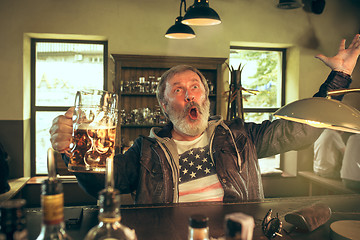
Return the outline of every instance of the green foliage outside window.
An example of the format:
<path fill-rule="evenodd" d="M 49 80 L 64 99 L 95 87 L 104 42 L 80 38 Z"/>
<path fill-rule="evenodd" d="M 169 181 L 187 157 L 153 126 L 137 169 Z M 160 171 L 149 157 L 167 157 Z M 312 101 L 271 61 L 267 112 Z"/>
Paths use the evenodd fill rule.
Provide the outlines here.
<path fill-rule="evenodd" d="M 245 92 L 242 93 L 244 97 L 243 102 L 245 111 L 246 113 L 246 108 L 257 109 L 270 109 L 279 108 L 281 105 L 282 79 L 282 60 L 283 54 L 281 50 L 280 51 L 276 50 L 242 49 L 231 48 L 230 55 L 230 65 L 232 65 L 234 69 L 237 69 L 240 63 L 243 67 L 244 66 L 242 74 L 242 86 L 246 89 L 259 91 L 256 95 Z M 267 113 L 263 111 L 254 112 L 245 114 L 245 120 L 248 121 L 259 122 L 271 118 L 271 112 Z"/>

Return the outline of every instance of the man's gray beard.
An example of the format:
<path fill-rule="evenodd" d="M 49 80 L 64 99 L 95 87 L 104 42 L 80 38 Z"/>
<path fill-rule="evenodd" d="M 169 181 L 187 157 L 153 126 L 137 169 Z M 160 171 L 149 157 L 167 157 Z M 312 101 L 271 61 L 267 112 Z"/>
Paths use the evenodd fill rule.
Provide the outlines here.
<path fill-rule="evenodd" d="M 208 119 L 210 115 L 210 103 L 209 99 L 206 99 L 202 105 L 192 102 L 187 103 L 187 104 L 182 112 L 177 111 L 170 106 L 168 104 L 167 113 L 170 120 L 173 124 L 176 129 L 182 133 L 189 136 L 196 136 L 204 132 L 208 125 Z M 199 119 L 195 120 L 192 124 L 188 124 L 185 120 L 189 113 L 189 108 L 193 107 L 191 106 L 196 106 L 198 109 Z"/>

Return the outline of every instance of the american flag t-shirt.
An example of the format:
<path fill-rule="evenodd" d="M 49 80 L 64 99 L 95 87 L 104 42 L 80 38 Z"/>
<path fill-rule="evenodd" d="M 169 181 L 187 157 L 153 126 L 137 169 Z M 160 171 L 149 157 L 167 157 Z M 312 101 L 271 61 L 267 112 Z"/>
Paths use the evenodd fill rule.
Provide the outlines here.
<path fill-rule="evenodd" d="M 184 145 L 180 147 L 179 144 L 181 145 L 185 144 L 192 147 L 192 148 L 179 154 L 179 202 L 213 201 L 222 201 L 224 193 L 216 173 L 214 165 L 210 157 L 208 141 L 205 136 L 201 136 L 206 139 L 195 139 L 198 140 L 194 142 L 192 141 L 187 143 L 179 141 L 175 141 L 178 145 L 179 149 L 184 149 Z M 204 146 L 204 141 L 201 140 L 206 140 Z"/>

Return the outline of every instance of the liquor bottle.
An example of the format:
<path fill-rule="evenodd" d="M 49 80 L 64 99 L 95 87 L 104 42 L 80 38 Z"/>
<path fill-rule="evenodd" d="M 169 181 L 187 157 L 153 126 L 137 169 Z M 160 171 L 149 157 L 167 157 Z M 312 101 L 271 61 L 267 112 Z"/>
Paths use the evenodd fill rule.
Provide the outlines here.
<path fill-rule="evenodd" d="M 48 174 L 49 178 L 43 181 L 41 187 L 41 197 L 42 219 L 42 225 L 40 233 L 36 240 L 71 240 L 72 238 L 67 234 L 65 230 L 64 215 L 64 202 L 63 187 L 61 181 L 57 179 L 56 174 L 54 152 L 53 148 L 48 148 L 48 157 L 47 161 L 48 167 Z"/>
<path fill-rule="evenodd" d="M 122 240 L 135 240 L 137 239 L 135 231 L 120 223 L 121 218 L 120 209 L 120 196 L 119 191 L 111 187 L 107 187 L 103 190 L 99 192 L 99 213 L 98 217 L 99 221 L 99 224 L 91 229 L 86 235 L 85 240 Z"/>
<path fill-rule="evenodd" d="M 36 240 L 68 240 L 72 238 L 65 232 L 64 213 L 63 208 L 64 204 L 64 200 L 62 183 L 57 179 L 50 179 L 50 178 L 43 181 L 41 188 L 41 196 L 42 218 L 42 225 L 40 233 Z"/>
<path fill-rule="evenodd" d="M 195 214 L 197 215 L 192 215 L 189 219 L 188 236 L 188 240 L 208 240 L 210 239 L 209 234 L 208 219 L 209 218 L 205 216 L 200 214 Z"/>
<path fill-rule="evenodd" d="M 23 199 L 15 199 L 6 201 L 0 203 L 0 240 L 28 240 L 28 233 L 26 227 L 26 218 L 24 208 L 26 201 Z"/>

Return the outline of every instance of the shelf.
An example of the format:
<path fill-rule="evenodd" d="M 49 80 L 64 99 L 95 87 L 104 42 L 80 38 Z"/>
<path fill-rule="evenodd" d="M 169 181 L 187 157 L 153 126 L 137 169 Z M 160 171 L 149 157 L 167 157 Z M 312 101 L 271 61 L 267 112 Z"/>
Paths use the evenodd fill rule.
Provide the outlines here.
<path fill-rule="evenodd" d="M 123 92 L 119 95 L 126 97 L 143 97 L 145 96 L 154 97 L 157 95 L 154 93 L 127 93 Z M 216 94 L 209 94 L 209 97 L 212 98 L 216 97 Z"/>
<path fill-rule="evenodd" d="M 213 87 L 213 91 L 209 94 L 210 102 L 210 110 L 212 115 L 218 113 L 219 109 L 217 103 L 219 100 L 217 96 L 222 90 L 217 88 L 218 83 L 222 83 L 223 69 L 226 58 L 191 57 L 173 56 L 130 55 L 111 54 L 115 69 L 114 74 L 114 91 L 120 95 L 120 109 L 125 111 L 128 115 L 133 109 L 142 109 L 147 108 L 154 111 L 160 107 L 155 93 L 150 91 L 144 92 L 122 92 L 122 90 L 130 90 L 123 86 L 130 86 L 135 83 L 143 83 L 139 79 L 152 83 L 154 79 L 158 79 L 169 69 L 174 66 L 183 64 L 190 65 L 200 70 L 207 80 Z M 151 127 L 163 127 L 163 124 L 125 124 L 118 126 L 116 134 L 116 146 L 125 142 L 126 144 L 134 140 L 140 135 L 148 135 Z"/>
<path fill-rule="evenodd" d="M 128 96 L 132 97 L 131 96 L 135 97 L 139 97 L 148 96 L 153 97 L 157 95 L 154 93 L 129 93 L 123 92 L 122 91 L 121 96 Z"/>
<path fill-rule="evenodd" d="M 162 127 L 165 125 L 163 124 L 146 124 L 142 125 L 138 124 L 124 124 L 126 125 L 121 125 L 121 128 L 147 128 L 158 127 Z"/>

